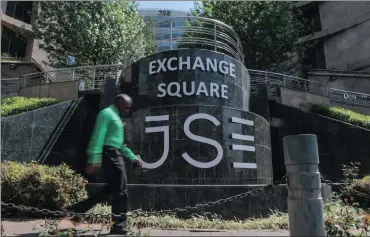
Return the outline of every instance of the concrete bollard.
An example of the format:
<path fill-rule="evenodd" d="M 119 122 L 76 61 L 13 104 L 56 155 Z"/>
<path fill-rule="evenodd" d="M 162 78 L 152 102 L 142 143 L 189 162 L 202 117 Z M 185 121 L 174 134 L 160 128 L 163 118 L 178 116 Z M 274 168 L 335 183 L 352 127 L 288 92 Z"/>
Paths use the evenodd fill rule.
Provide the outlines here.
<path fill-rule="evenodd" d="M 289 221 L 290 236 L 325 236 L 324 211 L 324 205 L 321 193 L 321 177 L 318 169 L 319 159 L 316 135 L 306 134 L 287 136 L 283 138 L 284 152 L 284 157 L 286 168 L 287 176 L 288 200 L 287 198 Z"/>

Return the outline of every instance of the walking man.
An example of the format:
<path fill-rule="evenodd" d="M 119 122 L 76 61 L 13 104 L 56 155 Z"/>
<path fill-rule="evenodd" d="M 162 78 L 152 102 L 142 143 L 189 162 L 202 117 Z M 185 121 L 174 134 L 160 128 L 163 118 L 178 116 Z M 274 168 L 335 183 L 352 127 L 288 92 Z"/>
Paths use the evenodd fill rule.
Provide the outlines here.
<path fill-rule="evenodd" d="M 121 119 L 129 114 L 132 106 L 132 100 L 127 94 L 120 94 L 115 97 L 114 104 L 103 110 L 99 113 L 95 125 L 95 127 L 90 140 L 87 152 L 89 157 L 86 172 L 89 175 L 95 173 L 102 164 L 106 184 L 101 192 L 89 197 L 89 198 L 73 205 L 70 209 L 76 212 L 86 212 L 98 203 L 106 200 L 112 194 L 112 213 L 117 214 L 126 213 L 128 208 L 127 205 L 127 188 L 126 190 L 127 179 L 124 160 L 122 155 L 130 160 L 140 167 L 142 166 L 141 162 L 137 159 L 133 152 L 126 146 L 124 139 L 124 124 Z M 126 214 L 119 217 L 111 217 L 114 223 L 110 232 L 112 234 L 121 234 L 123 235 L 127 233 L 126 224 Z"/>

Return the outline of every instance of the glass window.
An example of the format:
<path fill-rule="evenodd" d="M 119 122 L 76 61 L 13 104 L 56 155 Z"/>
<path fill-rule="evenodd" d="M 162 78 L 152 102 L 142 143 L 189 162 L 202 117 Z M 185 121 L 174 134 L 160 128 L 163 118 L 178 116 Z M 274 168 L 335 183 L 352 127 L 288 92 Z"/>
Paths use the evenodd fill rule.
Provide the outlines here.
<path fill-rule="evenodd" d="M 33 1 L 8 1 L 7 3 L 6 14 L 24 22 L 29 23 L 31 18 L 32 12 Z"/>
<path fill-rule="evenodd" d="M 5 27 L 3 27 L 2 30 L 2 40 L 1 38 L 2 45 L 1 49 L 2 53 L 5 53 L 10 55 L 11 56 L 21 57 L 25 57 L 26 51 L 27 42 L 26 39 L 21 36 L 16 34 L 12 31 Z"/>

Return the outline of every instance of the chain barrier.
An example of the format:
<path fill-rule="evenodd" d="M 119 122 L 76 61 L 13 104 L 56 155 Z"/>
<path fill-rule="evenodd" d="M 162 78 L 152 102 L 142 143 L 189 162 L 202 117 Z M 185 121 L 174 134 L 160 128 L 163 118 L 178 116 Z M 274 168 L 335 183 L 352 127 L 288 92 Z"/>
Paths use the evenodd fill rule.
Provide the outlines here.
<path fill-rule="evenodd" d="M 176 208 L 167 210 L 163 210 L 147 212 L 140 210 L 135 210 L 131 212 L 126 213 L 126 216 L 131 217 L 129 218 L 147 217 L 155 215 L 172 214 L 176 214 L 180 212 L 185 212 L 192 211 L 203 208 L 208 208 L 213 206 L 222 204 L 242 199 L 254 194 L 273 188 L 278 185 L 286 183 L 286 174 L 282 179 L 271 184 L 232 196 L 222 199 L 192 206 L 187 206 L 183 208 Z M 21 205 L 16 205 L 12 203 L 7 203 L 1 202 L 2 211 L 3 210 L 9 211 L 14 210 L 20 212 L 45 215 L 45 216 L 62 217 L 70 217 L 91 218 L 95 218 L 102 219 L 100 218 L 120 217 L 125 214 L 104 214 L 84 213 L 80 213 L 65 211 L 53 211 L 46 209 L 38 209 L 38 208 Z"/>

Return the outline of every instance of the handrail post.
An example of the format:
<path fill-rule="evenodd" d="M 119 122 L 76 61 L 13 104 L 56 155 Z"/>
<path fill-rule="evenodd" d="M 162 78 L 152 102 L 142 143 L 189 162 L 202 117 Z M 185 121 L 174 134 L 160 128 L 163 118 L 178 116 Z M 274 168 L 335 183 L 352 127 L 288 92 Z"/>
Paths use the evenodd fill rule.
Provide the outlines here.
<path fill-rule="evenodd" d="M 307 87 L 307 81 L 304 81 L 305 92 L 308 92 Z"/>
<path fill-rule="evenodd" d="M 319 159 L 317 139 L 316 135 L 308 134 L 301 134 L 299 135 L 287 136 L 283 138 L 284 154 L 284 158 L 287 172 L 288 206 L 290 236 L 325 236 L 324 214 L 323 209 L 324 209 L 323 200 L 321 194 L 321 176 L 318 169 Z"/>
<path fill-rule="evenodd" d="M 216 22 L 214 22 L 214 41 L 215 45 L 214 49 L 217 53 L 217 33 Z"/>
<path fill-rule="evenodd" d="M 286 78 L 284 74 L 283 79 L 283 83 L 285 89 L 286 87 Z"/>
<path fill-rule="evenodd" d="M 173 35 L 172 26 L 172 22 L 173 24 L 172 19 L 170 19 L 170 48 L 172 51 L 173 47 L 172 46 L 173 36 L 172 33 Z"/>

